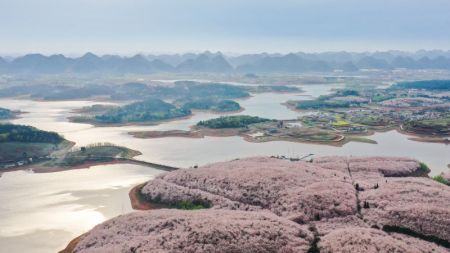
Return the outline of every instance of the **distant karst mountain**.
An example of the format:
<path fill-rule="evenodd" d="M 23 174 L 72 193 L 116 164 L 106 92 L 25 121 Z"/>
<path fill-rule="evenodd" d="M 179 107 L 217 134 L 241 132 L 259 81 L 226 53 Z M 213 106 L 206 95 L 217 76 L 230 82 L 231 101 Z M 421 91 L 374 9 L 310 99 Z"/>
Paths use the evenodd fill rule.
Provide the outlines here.
<path fill-rule="evenodd" d="M 150 61 L 141 55 L 137 55 L 130 58 L 125 58 L 120 62 L 119 67 L 116 71 L 127 73 L 143 73 L 141 74 L 152 72 L 150 73 L 157 72 L 169 72 L 174 71 L 174 67 L 160 60 L 156 59 Z"/>
<path fill-rule="evenodd" d="M 437 69 L 450 70 L 450 51 L 435 50 L 431 51 L 421 50 L 413 53 L 398 51 L 394 51 L 367 53 L 337 52 L 309 53 L 270 54 L 266 53 L 235 56 L 227 56 L 219 52 L 213 53 L 208 51 L 197 54 L 192 53 L 186 54 L 143 55 L 139 54 L 131 57 L 124 57 L 116 55 L 110 55 L 98 56 L 92 53 L 87 53 L 77 58 L 70 58 L 60 54 L 48 56 L 40 54 L 29 54 L 12 59 L 6 60 L 0 57 L 0 73 L 13 74 L 51 74 L 74 73 L 81 74 L 100 73 L 123 74 L 145 74 L 167 72 L 218 73 L 228 73 L 232 72 L 245 73 L 293 73 L 316 72 L 328 72 L 336 70 L 347 72 L 355 72 L 365 69 L 379 69 L 384 70 L 401 69 Z"/>
<path fill-rule="evenodd" d="M 5 71 L 13 73 L 59 73 L 64 72 L 72 64 L 74 60 L 66 57 L 62 55 L 58 55 L 46 56 L 39 54 L 29 54 L 15 59 L 7 65 Z"/>
<path fill-rule="evenodd" d="M 233 71 L 233 68 L 224 57 L 221 53 L 216 54 L 212 54 L 208 52 L 199 55 L 193 59 L 189 59 L 181 63 L 177 66 L 177 70 L 184 72 L 229 72 Z"/>

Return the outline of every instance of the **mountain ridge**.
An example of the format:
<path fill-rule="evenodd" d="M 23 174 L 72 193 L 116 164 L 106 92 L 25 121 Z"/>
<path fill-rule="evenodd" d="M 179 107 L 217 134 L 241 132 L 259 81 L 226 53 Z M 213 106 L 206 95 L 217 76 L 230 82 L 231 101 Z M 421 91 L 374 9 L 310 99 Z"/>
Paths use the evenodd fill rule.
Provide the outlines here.
<path fill-rule="evenodd" d="M 384 70 L 401 69 L 439 69 L 450 70 L 450 51 L 433 50 L 429 51 L 421 50 L 416 52 L 393 51 L 357 53 L 342 51 L 338 52 L 306 53 L 302 52 L 283 54 L 271 54 L 267 53 L 253 54 L 245 54 L 237 56 L 226 55 L 219 52 L 214 53 L 207 51 L 200 53 L 149 55 L 138 54 L 130 57 L 125 57 L 117 55 L 105 55 L 101 56 L 88 52 L 79 57 L 72 58 L 57 54 L 47 56 L 37 53 L 29 54 L 8 60 L 0 57 L 0 73 L 15 74 L 50 74 L 73 73 L 127 73 L 144 74 L 166 72 L 190 72 L 229 73 L 233 72 L 244 73 L 278 73 L 328 72 L 338 70 L 346 72 L 354 72 L 365 69 L 379 69 Z"/>

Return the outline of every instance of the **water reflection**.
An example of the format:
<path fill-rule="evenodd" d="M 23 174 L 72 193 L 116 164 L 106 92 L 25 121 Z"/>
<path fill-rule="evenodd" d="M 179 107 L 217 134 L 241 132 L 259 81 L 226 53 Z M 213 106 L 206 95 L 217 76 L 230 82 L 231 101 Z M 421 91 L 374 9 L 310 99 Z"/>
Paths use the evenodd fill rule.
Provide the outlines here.
<path fill-rule="evenodd" d="M 135 165 L 119 165 L 109 165 L 95 166 L 89 169 L 82 169 L 51 173 L 35 173 L 23 171 L 4 173 L 0 179 L 0 232 L 0 245 L 8 247 L 8 252 L 34 252 L 33 245 L 38 244 L 45 249 L 39 248 L 43 252 L 54 252 L 61 249 L 69 240 L 83 233 L 104 220 L 131 211 L 130 202 L 128 198 L 128 192 L 132 186 L 150 179 L 162 171 Z M 38 238 L 38 240 L 25 241 L 15 244 L 11 243 L 22 238 Z M 18 250 L 29 247 L 27 251 Z"/>

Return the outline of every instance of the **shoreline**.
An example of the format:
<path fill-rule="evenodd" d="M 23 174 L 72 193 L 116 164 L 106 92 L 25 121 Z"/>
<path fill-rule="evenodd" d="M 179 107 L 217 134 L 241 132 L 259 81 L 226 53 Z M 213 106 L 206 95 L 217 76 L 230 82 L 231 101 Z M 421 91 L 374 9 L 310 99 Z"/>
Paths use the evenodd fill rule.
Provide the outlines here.
<path fill-rule="evenodd" d="M 294 138 L 291 139 L 287 138 L 268 137 L 268 139 L 260 140 L 242 132 L 242 129 L 229 128 L 225 129 L 211 129 L 195 128 L 195 126 L 191 126 L 189 130 L 145 131 L 139 131 L 129 132 L 127 133 L 135 138 L 146 139 L 171 138 L 193 138 L 218 137 L 228 137 L 237 136 L 242 137 L 245 141 L 253 143 L 261 143 L 275 141 L 285 141 L 289 142 L 337 146 L 341 147 L 350 142 L 359 142 L 357 138 L 363 138 L 372 136 L 377 133 L 383 133 L 395 130 L 399 133 L 408 137 L 409 140 L 428 143 L 435 143 L 450 144 L 450 140 L 446 140 L 445 137 L 440 137 L 417 134 L 405 131 L 400 127 L 386 126 L 369 129 L 366 133 L 352 134 L 345 135 L 338 131 L 334 133 L 340 137 L 336 140 L 322 142 L 316 141 L 298 140 Z"/>
<path fill-rule="evenodd" d="M 146 183 L 142 183 L 133 187 L 129 192 L 129 197 L 132 209 L 135 210 L 148 210 L 152 209 L 152 206 L 150 204 L 150 203 L 144 201 L 142 197 L 140 195 L 140 190 L 144 187 Z"/>
<path fill-rule="evenodd" d="M 413 141 L 432 143 L 450 144 L 450 141 L 437 137 L 415 134 L 401 130 L 399 127 L 391 127 L 387 126 L 379 129 L 371 129 L 365 133 L 357 134 L 348 134 L 347 136 L 338 132 L 335 133 L 340 136 L 338 140 L 320 142 L 318 141 L 306 141 L 293 139 L 279 138 L 269 138 L 265 140 L 258 140 L 244 133 L 241 133 L 240 129 L 223 129 L 219 130 L 201 129 L 196 129 L 191 126 L 191 130 L 178 130 L 156 131 L 141 131 L 129 132 L 127 133 L 135 138 L 146 139 L 171 138 L 193 138 L 218 137 L 228 137 L 237 136 L 242 137 L 245 141 L 253 143 L 261 143 L 275 141 L 281 141 L 312 144 L 337 146 L 341 147 L 350 142 L 362 142 L 357 139 L 359 138 L 363 138 L 372 136 L 377 133 L 383 133 L 395 130 L 396 131 L 401 134 L 412 138 L 407 138 Z"/>
<path fill-rule="evenodd" d="M 450 140 L 440 139 L 441 138 L 424 137 L 413 137 L 408 139 L 419 142 L 430 143 L 438 143 L 448 145 L 450 144 Z"/>
<path fill-rule="evenodd" d="M 446 145 L 450 144 L 450 137 L 448 136 L 440 136 L 442 137 L 429 135 L 420 134 L 409 132 L 403 129 L 402 125 L 401 125 L 395 129 L 398 133 L 411 137 L 407 139 L 409 139 L 413 141 L 428 143 L 437 143 L 446 144 Z"/>
<path fill-rule="evenodd" d="M 101 162 L 86 162 L 78 165 L 67 167 L 56 166 L 52 167 L 48 166 L 43 166 L 42 163 L 23 166 L 20 166 L 15 168 L 0 170 L 0 178 L 3 173 L 7 172 L 20 171 L 31 171 L 34 173 L 50 173 L 81 169 L 88 169 L 94 166 L 108 165 L 121 164 L 128 164 L 139 165 L 153 168 L 165 171 L 171 171 L 179 169 L 179 168 L 161 164 L 154 163 L 132 159 L 114 159 L 116 160 Z"/>
<path fill-rule="evenodd" d="M 81 235 L 76 237 L 70 241 L 64 249 L 60 251 L 57 252 L 59 253 L 72 253 L 79 242 L 84 235 L 86 235 L 86 233 L 85 233 Z"/>
<path fill-rule="evenodd" d="M 131 205 L 133 210 L 143 211 L 159 209 L 163 208 L 165 206 L 148 202 L 143 198 L 142 197 L 140 193 L 141 189 L 146 185 L 148 181 L 143 183 L 142 183 L 133 187 L 129 192 L 129 197 Z"/>

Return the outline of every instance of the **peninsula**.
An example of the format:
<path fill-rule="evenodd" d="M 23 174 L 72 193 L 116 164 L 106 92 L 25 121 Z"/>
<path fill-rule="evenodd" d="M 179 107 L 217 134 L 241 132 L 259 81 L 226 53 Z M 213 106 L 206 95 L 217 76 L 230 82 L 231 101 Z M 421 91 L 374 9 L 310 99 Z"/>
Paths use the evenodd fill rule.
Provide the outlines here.
<path fill-rule="evenodd" d="M 80 147 L 74 147 L 74 143 L 68 141 L 56 133 L 44 131 L 28 126 L 8 124 L 0 124 L 0 173 L 7 171 L 31 168 L 37 172 L 51 172 L 70 169 L 81 168 L 86 168 L 95 165 L 110 163 L 128 163 L 149 166 L 164 170 L 172 170 L 177 169 L 172 167 L 133 159 L 136 156 L 140 155 L 140 152 L 109 143 L 96 143 Z"/>

